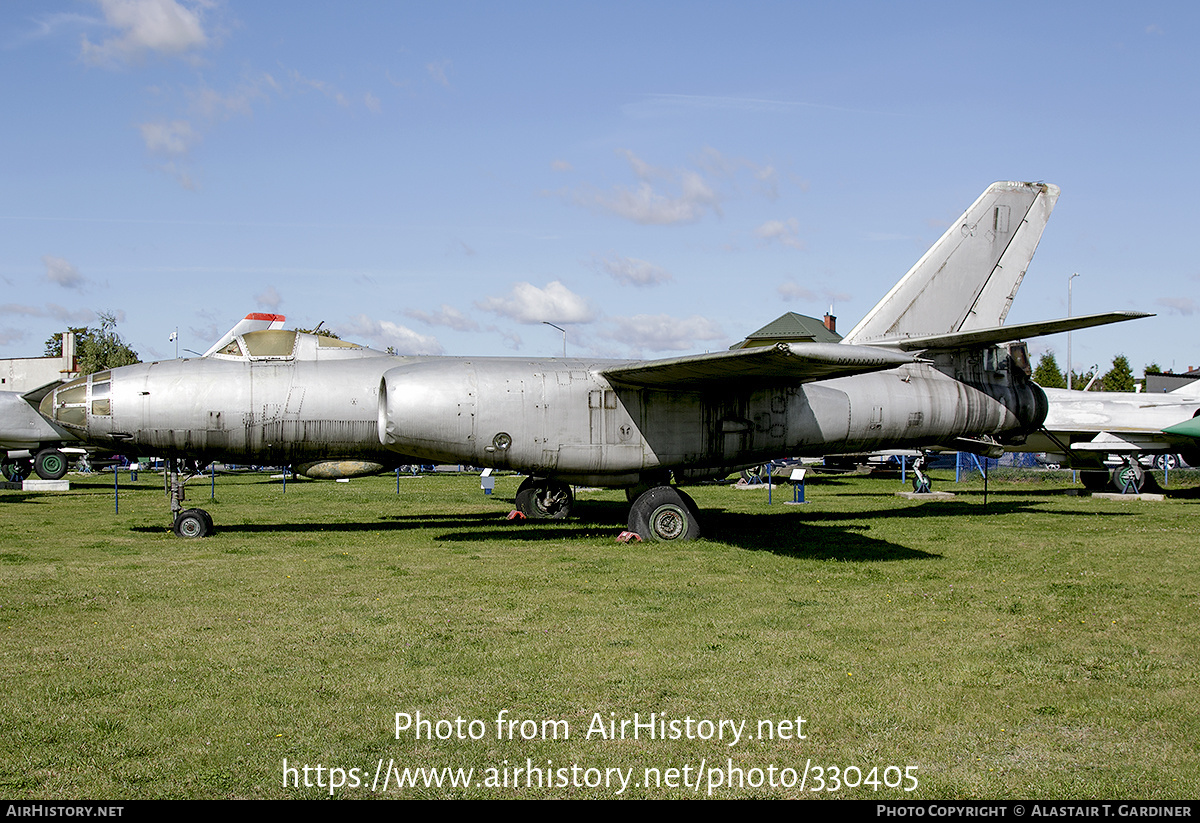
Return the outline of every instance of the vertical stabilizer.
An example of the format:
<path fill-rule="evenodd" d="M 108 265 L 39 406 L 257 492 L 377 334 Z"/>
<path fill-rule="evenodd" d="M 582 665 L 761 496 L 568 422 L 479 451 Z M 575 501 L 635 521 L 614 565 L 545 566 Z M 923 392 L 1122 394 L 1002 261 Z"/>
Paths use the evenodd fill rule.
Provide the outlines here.
<path fill-rule="evenodd" d="M 1057 186 L 1041 183 L 1001 182 L 993 183 L 878 304 L 844 337 L 845 344 L 870 344 L 909 337 L 960 332 L 1002 325 L 1027 269 L 1060 191 Z"/>

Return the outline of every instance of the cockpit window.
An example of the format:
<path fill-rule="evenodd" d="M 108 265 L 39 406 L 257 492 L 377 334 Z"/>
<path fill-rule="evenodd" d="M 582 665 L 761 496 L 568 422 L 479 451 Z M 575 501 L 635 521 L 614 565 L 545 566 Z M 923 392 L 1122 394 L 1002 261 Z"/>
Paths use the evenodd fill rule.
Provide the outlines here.
<path fill-rule="evenodd" d="M 362 345 L 348 341 L 323 335 L 318 336 L 318 347 L 323 348 L 362 348 Z"/>
<path fill-rule="evenodd" d="M 219 354 L 237 356 L 243 356 L 243 352 L 241 346 L 235 338 L 230 343 L 216 353 Z"/>
<path fill-rule="evenodd" d="M 250 357 L 292 357 L 296 336 L 296 332 L 292 330 L 260 330 L 246 333 L 243 338 Z"/>

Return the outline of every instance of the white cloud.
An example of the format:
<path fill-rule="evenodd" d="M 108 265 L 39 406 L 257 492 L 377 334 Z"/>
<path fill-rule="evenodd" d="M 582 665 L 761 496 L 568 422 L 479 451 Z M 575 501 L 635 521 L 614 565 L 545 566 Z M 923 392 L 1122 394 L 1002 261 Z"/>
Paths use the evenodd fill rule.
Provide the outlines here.
<path fill-rule="evenodd" d="M 1195 300 L 1188 297 L 1166 297 L 1155 300 L 1156 304 L 1165 307 L 1172 313 L 1187 316 L 1197 313 L 1198 308 Z"/>
<path fill-rule="evenodd" d="M 67 260 L 49 255 L 44 255 L 42 260 L 46 267 L 46 279 L 50 282 L 66 288 L 75 289 L 80 287 L 84 284 L 85 280 L 76 267 L 70 264 Z"/>
<path fill-rule="evenodd" d="M 262 73 L 255 76 L 247 77 L 240 81 L 234 90 L 228 93 L 222 93 L 205 85 L 188 91 L 190 113 L 196 116 L 211 121 L 224 120 L 236 114 L 247 116 L 253 113 L 253 103 L 267 98 L 269 92 L 279 93 L 281 90 L 279 85 L 269 73 Z"/>
<path fill-rule="evenodd" d="M 212 4 L 196 0 L 191 2 L 172 0 L 98 0 L 107 24 L 118 31 L 117 35 L 98 44 L 91 43 L 85 35 L 82 44 L 82 53 L 85 60 L 95 64 L 101 64 L 136 59 L 149 52 L 167 55 L 182 55 L 206 47 L 210 41 L 203 27 L 203 14 Z"/>
<path fill-rule="evenodd" d="M 448 304 L 443 304 L 437 312 L 431 313 L 418 310 L 409 310 L 405 312 L 406 315 L 429 325 L 438 326 L 444 326 L 459 331 L 476 331 L 480 325 L 474 320 Z"/>
<path fill-rule="evenodd" d="M 611 327 L 604 332 L 602 336 L 624 344 L 635 354 L 640 355 L 642 351 L 665 352 L 694 351 L 705 348 L 703 344 L 726 340 L 726 335 L 718 324 L 707 318 L 697 315 L 684 319 L 663 315 L 638 315 L 631 317 L 610 319 Z"/>
<path fill-rule="evenodd" d="M 433 62 L 426 64 L 427 71 L 431 78 L 440 85 L 448 87 L 451 85 L 447 75 L 447 71 L 451 65 L 451 61 L 447 60 L 437 62 Z"/>
<path fill-rule="evenodd" d="M 298 71 L 293 69 L 288 72 L 289 77 L 294 84 L 302 89 L 310 89 L 314 90 L 343 107 L 349 107 L 350 103 L 349 98 L 335 86 L 329 82 L 306 77 Z"/>
<path fill-rule="evenodd" d="M 813 300 L 817 297 L 816 293 L 809 289 L 799 285 L 795 281 L 789 280 L 777 287 L 777 290 L 783 300 Z"/>
<path fill-rule="evenodd" d="M 19 329 L 4 327 L 0 327 L 0 345 L 7 345 L 22 341 L 27 337 L 27 333 L 23 330 Z"/>
<path fill-rule="evenodd" d="M 435 337 L 420 334 L 406 327 L 387 321 L 379 321 L 362 314 L 350 319 L 346 326 L 346 337 L 359 340 L 364 340 L 376 348 L 385 350 L 390 347 L 398 354 L 415 355 L 441 355 L 444 350 Z"/>
<path fill-rule="evenodd" d="M 785 221 L 773 220 L 767 222 L 755 229 L 754 234 L 765 242 L 778 242 L 786 246 L 800 250 L 805 248 L 804 242 L 799 239 L 799 223 L 794 217 Z"/>
<path fill-rule="evenodd" d="M 709 211 L 720 216 L 720 198 L 700 174 L 692 170 L 672 171 L 651 166 L 626 149 L 622 153 L 641 182 L 634 188 L 616 186 L 608 193 L 585 189 L 575 193 L 575 201 L 579 204 L 602 210 L 644 225 L 667 225 L 697 222 Z M 657 190 L 658 180 L 667 188 L 667 193 Z"/>
<path fill-rule="evenodd" d="M 605 272 L 621 283 L 641 287 L 655 285 L 671 281 L 673 276 L 661 267 L 640 259 L 623 257 L 614 255 L 601 261 L 600 265 Z"/>
<path fill-rule="evenodd" d="M 89 309 L 71 310 L 57 304 L 48 304 L 43 308 L 21 304 L 6 304 L 0 305 L 0 315 L 9 314 L 32 317 L 45 317 L 52 318 L 62 323 L 75 326 L 85 326 L 94 321 L 96 314 Z M 120 315 L 117 320 L 123 320 L 125 312 L 116 312 Z"/>
<path fill-rule="evenodd" d="M 177 156 L 185 155 L 199 139 L 199 135 L 194 131 L 190 123 L 185 120 L 175 120 L 170 122 L 162 121 L 137 124 L 147 149 L 153 153 Z"/>
<path fill-rule="evenodd" d="M 596 312 L 587 299 L 573 293 L 558 281 L 552 281 L 543 290 L 526 282 L 517 282 L 507 297 L 489 297 L 475 303 L 477 307 L 524 324 L 535 324 L 544 322 L 563 323 L 590 323 L 596 318 Z"/>
<path fill-rule="evenodd" d="M 551 163 L 552 170 L 560 172 L 568 172 L 573 170 L 572 164 L 567 161 L 561 160 L 556 160 Z"/>
<path fill-rule="evenodd" d="M 258 306 L 273 311 L 277 310 L 283 304 L 283 299 L 279 293 L 273 285 L 268 285 L 263 291 L 253 297 Z"/>

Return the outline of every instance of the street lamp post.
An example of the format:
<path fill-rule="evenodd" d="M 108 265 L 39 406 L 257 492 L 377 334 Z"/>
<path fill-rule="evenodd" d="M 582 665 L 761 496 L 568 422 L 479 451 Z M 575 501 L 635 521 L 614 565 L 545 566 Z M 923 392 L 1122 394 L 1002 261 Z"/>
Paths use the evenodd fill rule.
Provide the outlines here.
<path fill-rule="evenodd" d="M 1067 355 L 1068 366 L 1067 377 L 1068 389 L 1073 389 L 1073 384 L 1071 332 L 1069 329 L 1067 335 L 1068 348 Z M 1071 316 L 1072 308 L 1072 287 L 1074 278 L 1078 277 L 1079 273 L 1073 273 L 1068 279 L 1068 309 L 1067 314 L 1068 320 Z"/>
<path fill-rule="evenodd" d="M 546 325 L 550 326 L 555 329 L 559 330 L 562 334 L 563 340 L 563 357 L 565 360 L 566 354 L 566 330 L 548 321 L 541 321 Z"/>

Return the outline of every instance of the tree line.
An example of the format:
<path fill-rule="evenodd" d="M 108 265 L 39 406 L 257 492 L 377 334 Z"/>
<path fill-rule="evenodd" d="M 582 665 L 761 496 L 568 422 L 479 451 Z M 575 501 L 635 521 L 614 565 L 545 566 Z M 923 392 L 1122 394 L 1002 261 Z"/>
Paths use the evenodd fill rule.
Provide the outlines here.
<path fill-rule="evenodd" d="M 1081 374 L 1072 371 L 1070 388 L 1081 390 L 1090 385 L 1090 390 L 1112 392 L 1136 392 L 1139 381 L 1135 379 L 1128 360 L 1124 354 L 1118 354 L 1113 360 L 1111 369 L 1099 376 L 1090 370 Z M 1032 376 L 1035 383 L 1044 388 L 1068 388 L 1068 379 L 1057 363 L 1054 353 L 1050 351 L 1042 354 Z M 1145 368 L 1144 375 L 1161 374 L 1162 370 L 1157 363 L 1152 363 Z"/>

